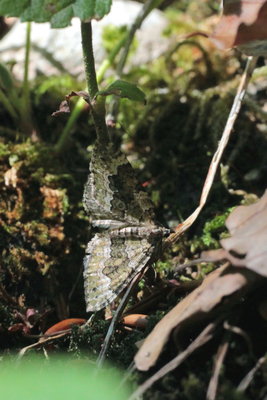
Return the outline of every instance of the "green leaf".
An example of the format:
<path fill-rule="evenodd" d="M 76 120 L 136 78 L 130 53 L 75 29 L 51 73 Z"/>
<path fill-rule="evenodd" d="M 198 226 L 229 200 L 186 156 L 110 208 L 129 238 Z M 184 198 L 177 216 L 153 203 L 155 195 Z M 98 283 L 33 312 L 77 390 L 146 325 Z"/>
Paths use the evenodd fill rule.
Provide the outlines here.
<path fill-rule="evenodd" d="M 110 11 L 112 0 L 11 0 L 0 0 L 0 15 L 6 15 L 16 17 L 20 17 L 22 21 L 46 22 L 50 22 L 53 28 L 62 28 L 70 25 L 72 17 L 78 17 L 82 20 L 101 19 Z"/>
<path fill-rule="evenodd" d="M 117 372 L 112 368 L 101 370 L 95 375 L 95 367 L 90 365 L 88 361 L 76 360 L 66 358 L 56 359 L 52 359 L 48 362 L 44 360 L 31 357 L 18 363 L 17 360 L 1 361 L 0 366 L 0 380 L 1 398 L 4 400 L 15 400 L 19 399 L 36 400 L 70 400 L 74 399 L 81 400 L 124 400 L 128 398 L 129 392 L 123 387 L 118 388 L 121 378 Z"/>
<path fill-rule="evenodd" d="M 122 98 L 127 98 L 131 100 L 146 103 L 146 98 L 144 92 L 141 90 L 135 85 L 131 83 L 122 80 L 118 80 L 114 82 L 104 90 L 103 91 L 99 91 L 96 95 L 101 95 L 105 96 L 110 95 L 114 95 L 118 96 Z"/>
<path fill-rule="evenodd" d="M 6 90 L 11 90 L 13 87 L 13 80 L 11 75 L 9 71 L 4 65 L 0 63 L 0 87 Z"/>

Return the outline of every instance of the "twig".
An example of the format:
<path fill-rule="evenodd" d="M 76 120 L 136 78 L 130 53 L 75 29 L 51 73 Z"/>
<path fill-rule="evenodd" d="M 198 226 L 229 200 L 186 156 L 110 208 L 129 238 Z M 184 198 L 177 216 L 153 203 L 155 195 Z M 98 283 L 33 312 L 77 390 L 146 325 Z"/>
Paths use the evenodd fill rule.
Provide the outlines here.
<path fill-rule="evenodd" d="M 216 394 L 218 385 L 219 375 L 222 365 L 228 350 L 229 346 L 229 342 L 226 337 L 224 341 L 219 347 L 214 361 L 213 374 L 210 380 L 207 392 L 206 399 L 209 400 L 215 400 L 216 398 Z M 229 336 L 228 334 L 227 337 Z"/>
<path fill-rule="evenodd" d="M 66 330 L 61 332 L 57 332 L 56 334 L 53 334 L 48 337 L 45 336 L 47 335 L 44 335 L 42 340 L 40 340 L 37 342 L 23 348 L 19 351 L 18 359 L 19 357 L 19 359 L 23 357 L 28 350 L 35 348 L 41 347 L 47 343 L 49 343 L 55 340 L 65 336 L 71 332 L 71 329 Z"/>
<path fill-rule="evenodd" d="M 183 233 L 192 225 L 197 218 L 205 204 L 215 177 L 216 173 L 224 151 L 228 143 L 231 134 L 233 129 L 234 124 L 239 113 L 241 106 L 250 78 L 255 67 L 257 61 L 257 57 L 248 57 L 248 58 L 245 70 L 241 78 L 239 86 L 229 115 L 220 141 L 217 149 L 213 156 L 208 172 L 202 191 L 200 200 L 199 205 L 195 210 L 184 222 L 177 226 L 174 233 L 167 238 L 165 242 L 165 246 L 171 245 L 177 241 L 181 235 Z"/>
<path fill-rule="evenodd" d="M 48 334 L 38 335 L 25 335 L 25 336 L 33 338 L 39 338 L 39 341 L 28 346 L 27 346 L 20 350 L 18 358 L 19 358 L 23 357 L 26 352 L 31 349 L 40 347 L 47 343 L 49 343 L 53 341 L 62 337 L 66 336 L 72 332 L 72 331 L 71 327 L 67 329 Z M 91 324 L 93 318 L 95 314 L 93 314 L 87 321 L 87 322 L 79 328 L 82 330 Z"/>
<path fill-rule="evenodd" d="M 224 329 L 241 336 L 245 341 L 248 347 L 248 350 L 251 357 L 255 359 L 255 355 L 253 353 L 253 347 L 252 342 L 248 334 L 243 330 L 240 327 L 236 326 L 230 325 L 228 321 L 225 321 L 223 325 Z"/>
<path fill-rule="evenodd" d="M 248 387 L 252 381 L 256 373 L 266 362 L 266 356 L 263 356 L 258 360 L 256 364 L 248 373 L 242 380 L 239 384 L 237 388 L 237 391 L 242 392 L 244 392 Z"/>
<path fill-rule="evenodd" d="M 139 274 L 134 277 L 126 291 L 113 317 L 111 322 L 107 333 L 101 350 L 98 357 L 97 362 L 98 367 L 101 367 L 105 359 L 107 350 L 108 348 L 113 334 L 114 328 L 116 324 L 120 318 L 123 312 L 128 300 L 133 288 L 134 288 L 135 284 L 140 280 L 143 275 L 145 271 L 145 270 Z"/>
<path fill-rule="evenodd" d="M 199 259 L 190 260 L 189 262 L 181 264 L 179 264 L 174 268 L 173 272 L 176 274 L 186 269 L 187 268 L 197 265 L 201 263 L 210 263 L 211 261 L 210 259 L 202 258 L 197 258 Z"/>
<path fill-rule="evenodd" d="M 187 348 L 158 371 L 148 379 L 141 385 L 138 388 L 127 400 L 132 400 L 136 399 L 144 393 L 148 389 L 157 381 L 170 372 L 176 368 L 184 361 L 196 350 L 212 339 L 213 335 L 212 334 L 217 324 L 215 323 L 210 323 L 197 337 Z"/>

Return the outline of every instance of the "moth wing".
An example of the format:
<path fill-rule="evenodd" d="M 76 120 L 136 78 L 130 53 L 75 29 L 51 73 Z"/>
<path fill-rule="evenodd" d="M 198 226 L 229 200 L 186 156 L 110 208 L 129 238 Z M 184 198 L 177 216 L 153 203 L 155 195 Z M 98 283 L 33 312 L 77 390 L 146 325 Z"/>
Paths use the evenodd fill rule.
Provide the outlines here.
<path fill-rule="evenodd" d="M 98 144 L 95 145 L 90 164 L 90 173 L 84 189 L 83 202 L 86 212 L 91 215 L 94 220 L 116 220 L 126 222 L 130 224 L 137 224 L 154 221 L 154 206 L 148 195 L 142 190 L 137 181 L 135 172 L 124 154 L 119 151 L 115 152 L 110 148 L 103 148 Z"/>
<path fill-rule="evenodd" d="M 86 251 L 86 255 L 84 259 L 84 278 L 85 292 L 86 308 L 88 312 L 97 311 L 103 308 L 113 301 L 134 277 L 138 273 L 144 268 L 151 258 L 155 249 L 155 244 L 152 238 L 124 237 L 117 236 L 115 237 L 109 237 L 108 233 L 96 234 L 88 244 Z"/>

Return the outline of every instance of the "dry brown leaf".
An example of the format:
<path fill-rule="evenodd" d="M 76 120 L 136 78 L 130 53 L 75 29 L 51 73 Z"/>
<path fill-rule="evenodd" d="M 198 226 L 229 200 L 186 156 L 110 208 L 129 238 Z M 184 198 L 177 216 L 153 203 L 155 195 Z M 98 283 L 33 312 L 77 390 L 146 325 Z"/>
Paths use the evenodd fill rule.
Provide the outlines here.
<path fill-rule="evenodd" d="M 246 267 L 267 278 L 267 194 L 266 190 L 260 201 L 248 206 L 239 206 L 231 213 L 226 222 L 226 226 L 231 233 L 231 237 L 221 240 L 222 249 L 204 252 L 202 253 L 202 257 L 215 261 L 227 259 L 235 266 L 242 267 Z"/>
<path fill-rule="evenodd" d="M 237 46 L 248 55 L 253 55 L 258 56 L 267 54 L 267 0 L 223 0 L 223 14 L 213 33 L 209 37 L 220 49 L 225 49 Z"/>
<path fill-rule="evenodd" d="M 122 323 L 123 324 L 128 326 L 142 329 L 146 328 L 148 322 L 147 315 L 143 314 L 130 314 L 125 316 L 124 316 L 121 321 Z"/>
<path fill-rule="evenodd" d="M 249 206 L 241 206 L 235 209 L 228 218 L 226 222 L 226 225 L 232 236 L 229 238 L 221 240 L 221 244 L 228 252 L 233 251 L 242 256 L 241 258 L 231 256 L 231 262 L 237 266 L 245 266 L 261 275 L 267 277 L 267 190 L 262 198 L 257 202 Z"/>
<path fill-rule="evenodd" d="M 65 100 L 63 100 L 60 104 L 59 109 L 54 112 L 51 114 L 53 117 L 57 117 L 59 115 L 64 114 L 68 114 L 71 112 L 70 107 L 70 99 L 75 96 L 82 97 L 86 103 L 90 104 L 89 94 L 85 91 L 70 91 L 72 92 L 65 96 Z"/>
<path fill-rule="evenodd" d="M 74 325 L 82 325 L 86 323 L 86 320 L 81 318 L 69 318 L 71 319 L 66 319 L 59 322 L 55 324 L 46 330 L 44 334 L 46 336 L 61 332 L 65 330 L 71 329 Z"/>
<path fill-rule="evenodd" d="M 142 346 L 135 357 L 135 361 L 136 367 L 140 370 L 147 370 L 154 365 L 170 335 L 171 331 L 176 327 L 182 328 L 186 323 L 199 321 L 210 315 L 209 313 L 217 306 L 219 305 L 224 297 L 232 295 L 249 286 L 255 282 L 255 275 L 245 270 L 237 270 L 223 266 L 209 274 L 204 280 L 201 285 L 186 297 L 163 318 L 155 327 L 145 340 Z"/>

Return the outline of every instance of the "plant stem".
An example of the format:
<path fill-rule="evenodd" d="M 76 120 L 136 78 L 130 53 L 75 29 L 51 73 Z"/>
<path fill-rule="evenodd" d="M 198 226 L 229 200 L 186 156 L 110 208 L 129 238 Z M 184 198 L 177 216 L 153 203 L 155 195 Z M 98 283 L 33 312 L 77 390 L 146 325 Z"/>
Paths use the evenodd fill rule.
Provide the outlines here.
<path fill-rule="evenodd" d="M 86 79 L 91 102 L 95 95 L 98 91 L 98 86 L 96 76 L 95 65 L 94 60 L 92 40 L 92 29 L 91 22 L 81 22 L 81 30 L 82 44 L 83 54 L 85 69 Z"/>
<path fill-rule="evenodd" d="M 121 55 L 116 71 L 118 77 L 120 78 L 123 72 L 124 67 L 128 57 L 130 48 L 134 38 L 136 32 L 141 26 L 144 20 L 152 10 L 160 5 L 163 1 L 164 0 L 147 0 L 146 2 L 140 11 L 132 25 L 128 33 L 124 48 Z"/>
<path fill-rule="evenodd" d="M 26 33 L 25 55 L 24 70 L 23 87 L 24 97 L 29 96 L 29 83 L 28 79 L 29 67 L 29 60 L 31 43 L 30 39 L 31 35 L 31 22 L 27 22 Z"/>
<path fill-rule="evenodd" d="M 31 40 L 31 22 L 27 22 L 26 29 L 25 52 L 24 71 L 24 75 L 22 89 L 22 95 L 20 99 L 19 111 L 20 115 L 21 125 L 21 130 L 32 137 L 35 141 L 37 137 L 36 129 L 35 131 L 32 116 L 31 103 L 30 99 L 29 80 L 29 62 L 30 58 Z"/>
<path fill-rule="evenodd" d="M 84 105 L 84 101 L 81 97 L 76 103 L 66 124 L 62 132 L 56 145 L 56 152 L 59 153 L 65 147 L 65 143 L 67 142 L 71 132 L 74 125 L 81 113 L 83 109 Z M 104 75 L 107 70 L 111 65 L 119 52 L 124 45 L 126 40 L 126 34 L 118 42 L 108 57 L 102 63 L 98 69 L 97 76 L 97 83 L 101 83 L 104 77 Z"/>
<path fill-rule="evenodd" d="M 105 101 L 104 97 L 100 96 L 95 100 L 95 96 L 98 91 L 98 87 L 95 68 L 95 64 L 93 51 L 92 38 L 92 29 L 91 22 L 81 22 L 81 27 L 82 45 L 84 61 L 85 68 L 85 72 L 89 95 L 90 100 L 90 104 L 98 141 L 102 144 L 107 144 L 109 140 L 108 132 L 105 120 Z"/>
<path fill-rule="evenodd" d="M 122 75 L 123 69 L 126 62 L 130 47 L 134 37 L 135 33 L 140 27 L 142 23 L 148 14 L 164 0 L 148 0 L 143 7 L 141 11 L 137 16 L 128 33 L 124 35 L 114 48 L 107 59 L 102 64 L 99 68 L 97 76 L 96 76 L 92 42 L 92 30 L 91 23 L 82 23 L 81 28 L 82 40 L 86 77 L 90 99 L 92 100 L 98 89 L 98 82 L 102 81 L 105 73 L 115 59 L 119 52 L 124 47 L 116 72 L 117 75 Z M 60 137 L 55 147 L 57 152 L 60 153 L 64 148 L 67 142 L 73 127 L 83 109 L 83 100 L 78 100 L 65 127 L 64 128 Z M 93 116 L 98 136 L 99 137 L 104 136 L 103 140 L 99 140 L 106 142 L 109 140 L 107 131 L 106 124 L 103 120 L 103 116 L 105 115 L 105 110 L 100 110 L 100 124 L 102 127 L 99 134 L 97 127 L 98 123 L 96 123 L 94 113 Z M 98 108 L 101 100 L 99 96 L 98 101 Z M 116 114 L 115 107 L 113 112 Z M 103 136 L 100 132 L 104 132 Z"/>
<path fill-rule="evenodd" d="M 124 47 L 121 54 L 116 70 L 117 79 L 120 79 L 123 74 L 123 70 L 126 63 L 133 40 L 137 30 L 141 27 L 142 23 L 152 10 L 160 5 L 164 0 L 147 0 L 140 11 L 130 28 L 128 32 Z M 114 123 L 116 119 L 118 112 L 119 104 L 119 100 L 117 97 L 113 97 L 110 106 L 110 111 L 108 114 L 108 119 Z"/>

